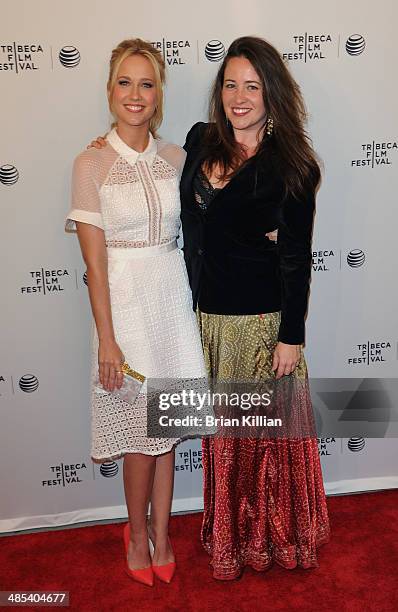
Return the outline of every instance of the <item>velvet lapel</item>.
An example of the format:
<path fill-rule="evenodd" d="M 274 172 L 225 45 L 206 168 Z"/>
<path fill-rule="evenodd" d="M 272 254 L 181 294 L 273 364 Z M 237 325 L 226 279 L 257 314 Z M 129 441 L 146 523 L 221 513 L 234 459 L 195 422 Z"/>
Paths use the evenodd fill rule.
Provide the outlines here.
<path fill-rule="evenodd" d="M 204 159 L 204 156 L 201 152 L 201 147 L 191 147 L 187 155 L 182 174 L 180 187 L 181 189 L 181 203 L 183 208 L 194 208 L 195 211 L 199 213 L 200 209 L 196 203 L 193 187 L 193 182 L 195 175 Z"/>

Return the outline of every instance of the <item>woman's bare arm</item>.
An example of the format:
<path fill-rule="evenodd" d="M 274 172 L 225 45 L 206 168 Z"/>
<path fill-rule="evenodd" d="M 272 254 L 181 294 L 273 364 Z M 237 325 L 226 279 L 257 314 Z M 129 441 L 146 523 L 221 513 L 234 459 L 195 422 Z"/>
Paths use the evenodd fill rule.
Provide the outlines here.
<path fill-rule="evenodd" d="M 123 381 L 123 374 L 119 372 L 124 361 L 124 357 L 115 339 L 112 317 L 108 277 L 108 263 L 104 233 L 102 229 L 86 223 L 76 222 L 77 232 L 83 257 L 87 267 L 87 281 L 91 306 L 97 329 L 99 341 L 99 350 L 98 357 L 100 382 L 106 390 L 113 391 L 115 387 L 120 388 Z"/>

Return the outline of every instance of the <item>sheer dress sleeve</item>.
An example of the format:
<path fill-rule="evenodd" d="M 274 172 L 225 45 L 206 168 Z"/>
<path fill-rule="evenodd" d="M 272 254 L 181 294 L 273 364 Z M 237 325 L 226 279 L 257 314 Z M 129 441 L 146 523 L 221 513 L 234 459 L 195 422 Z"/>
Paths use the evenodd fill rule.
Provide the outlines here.
<path fill-rule="evenodd" d="M 76 231 L 76 221 L 93 225 L 103 230 L 104 228 L 101 210 L 99 192 L 100 186 L 99 179 L 98 164 L 95 154 L 90 149 L 80 154 L 75 160 L 73 165 L 72 180 L 72 198 L 71 209 L 67 217 L 65 229 L 70 232 Z"/>
<path fill-rule="evenodd" d="M 186 157 L 186 153 L 183 148 L 177 145 L 160 140 L 158 143 L 158 155 L 166 161 L 170 165 L 175 168 L 180 179 L 182 172 Z"/>

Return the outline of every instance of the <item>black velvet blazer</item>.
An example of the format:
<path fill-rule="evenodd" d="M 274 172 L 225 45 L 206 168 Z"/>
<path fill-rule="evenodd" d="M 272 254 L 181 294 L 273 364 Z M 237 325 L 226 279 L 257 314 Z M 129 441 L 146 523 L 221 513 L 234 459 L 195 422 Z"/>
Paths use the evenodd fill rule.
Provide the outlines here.
<path fill-rule="evenodd" d="M 219 190 L 205 212 L 197 204 L 192 184 L 195 175 L 204 159 L 204 152 L 201 143 L 206 124 L 197 122 L 189 132 L 184 146 L 187 156 L 181 179 L 181 198 L 184 251 L 194 302 L 204 313 L 243 315 L 281 311 L 281 321 L 278 340 L 288 344 L 300 344 L 304 342 L 304 333 L 311 269 L 311 239 L 315 200 L 314 190 L 311 186 L 300 200 L 290 196 L 284 197 L 284 187 L 279 175 L 271 141 L 268 156 L 259 164 L 256 157 L 251 158 L 223 189 Z M 265 234 L 278 228 L 277 244 L 267 238 Z"/>

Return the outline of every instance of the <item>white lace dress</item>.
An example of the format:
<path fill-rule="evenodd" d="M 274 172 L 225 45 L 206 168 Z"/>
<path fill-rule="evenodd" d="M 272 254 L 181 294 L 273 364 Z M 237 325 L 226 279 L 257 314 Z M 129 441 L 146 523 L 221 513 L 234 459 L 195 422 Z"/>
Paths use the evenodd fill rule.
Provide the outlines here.
<path fill-rule="evenodd" d="M 72 208 L 67 218 L 66 229 L 74 231 L 76 221 L 92 224 L 104 230 L 108 254 L 108 270 L 113 324 L 117 341 L 129 365 L 149 378 L 165 379 L 206 377 L 198 328 L 192 306 L 192 300 L 183 255 L 176 243 L 180 224 L 179 177 L 186 154 L 179 146 L 151 138 L 145 152 L 138 153 L 123 142 L 114 129 L 107 137 L 107 146 L 100 150 L 93 148 L 83 152 L 76 158 L 73 171 Z M 105 460 L 133 452 L 155 455 L 166 452 L 172 448 L 177 439 L 147 438 L 147 416 L 145 395 L 141 396 L 134 408 L 121 400 L 96 392 L 93 382 L 98 370 L 98 337 L 94 328 L 92 362 L 92 458 L 98 460 Z"/>

